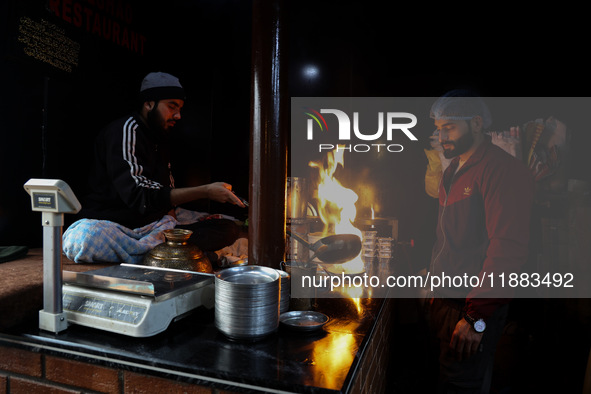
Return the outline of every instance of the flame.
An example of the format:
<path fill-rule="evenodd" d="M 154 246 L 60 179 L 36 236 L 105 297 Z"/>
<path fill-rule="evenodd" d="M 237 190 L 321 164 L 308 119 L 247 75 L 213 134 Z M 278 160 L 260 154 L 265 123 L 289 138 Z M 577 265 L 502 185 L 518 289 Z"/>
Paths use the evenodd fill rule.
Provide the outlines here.
<path fill-rule="evenodd" d="M 325 168 L 322 163 L 314 162 L 310 162 L 309 166 L 319 169 L 319 180 L 317 188 L 318 212 L 320 218 L 324 225 L 323 235 L 331 233 L 338 234 L 356 234 L 361 236 L 361 231 L 353 225 L 357 213 L 355 204 L 358 199 L 358 195 L 352 190 L 344 187 L 339 180 L 334 177 L 339 165 L 344 168 L 344 149 L 336 149 L 327 154 L 327 163 Z"/>
<path fill-rule="evenodd" d="M 318 162 L 310 162 L 309 166 L 318 169 L 319 179 L 316 194 L 318 201 L 318 214 L 324 226 L 323 233 L 325 236 L 331 233 L 338 234 L 354 234 L 362 237 L 361 231 L 353 225 L 357 212 L 355 204 L 358 199 L 358 195 L 352 190 L 344 187 L 341 183 L 335 176 L 338 167 L 344 168 L 344 150 L 340 145 L 339 148 L 329 152 L 326 157 L 326 166 Z M 361 259 L 361 253 L 354 259 L 341 265 L 335 265 L 331 267 L 331 272 L 359 273 L 364 271 L 364 265 Z"/>
<path fill-rule="evenodd" d="M 362 238 L 362 232 L 354 226 L 357 210 L 355 205 L 358 200 L 358 195 L 352 190 L 343 186 L 335 176 L 339 167 L 344 168 L 344 150 L 340 145 L 338 148 L 328 153 L 326 157 L 326 167 L 320 162 L 310 162 L 309 166 L 318 169 L 319 179 L 316 194 L 318 202 L 318 214 L 323 224 L 323 235 L 336 234 L 355 234 Z M 364 264 L 359 253 L 354 259 L 346 263 L 324 268 L 335 274 L 343 272 L 356 274 L 364 272 Z M 357 288 L 342 288 L 343 294 L 350 296 L 360 314 L 362 312 L 360 298 L 364 288 Z"/>
<path fill-rule="evenodd" d="M 375 215 L 373 203 L 371 206 L 371 219 L 373 220 L 375 219 Z"/>
<path fill-rule="evenodd" d="M 363 292 L 363 288 L 359 287 L 347 287 L 342 289 L 342 293 L 350 297 L 359 315 L 363 312 L 363 309 L 361 303 L 361 297 Z"/>

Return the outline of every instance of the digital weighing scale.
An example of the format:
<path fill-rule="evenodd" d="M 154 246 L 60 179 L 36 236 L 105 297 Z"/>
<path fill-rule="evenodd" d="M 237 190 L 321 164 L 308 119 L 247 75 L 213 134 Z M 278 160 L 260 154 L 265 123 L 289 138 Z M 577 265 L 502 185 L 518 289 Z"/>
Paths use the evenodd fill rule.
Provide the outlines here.
<path fill-rule="evenodd" d="M 185 316 L 200 306 L 211 309 L 215 303 L 214 275 L 210 274 L 137 265 L 123 264 L 115 266 L 84 272 L 63 271 L 63 309 L 68 323 L 86 326 L 136 337 L 146 337 L 155 335 L 167 329 L 170 323 Z"/>
<path fill-rule="evenodd" d="M 58 179 L 41 179 L 33 178 L 25 183 L 24 188 L 30 196 L 32 209 L 42 213 L 43 240 L 43 309 L 39 311 L 39 328 L 56 334 L 67 329 L 69 324 L 77 324 L 137 337 L 152 336 L 165 330 L 173 320 L 178 320 L 201 305 L 211 309 L 215 303 L 214 276 L 211 274 L 138 265 L 124 264 L 86 272 L 61 271 L 61 239 L 65 213 L 78 213 L 82 206 L 67 183 Z"/>

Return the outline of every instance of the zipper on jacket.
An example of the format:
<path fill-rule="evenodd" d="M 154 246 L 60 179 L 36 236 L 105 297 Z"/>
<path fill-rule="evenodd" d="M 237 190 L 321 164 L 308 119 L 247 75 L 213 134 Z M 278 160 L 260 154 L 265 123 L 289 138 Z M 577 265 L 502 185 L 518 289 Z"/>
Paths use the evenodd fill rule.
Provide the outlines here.
<path fill-rule="evenodd" d="M 444 185 L 445 198 L 443 208 L 439 217 L 439 226 L 443 236 L 443 239 L 440 251 L 432 261 L 430 265 L 430 272 L 432 272 L 435 263 L 439 258 L 445 247 L 447 240 L 446 233 L 445 235 L 443 224 L 443 219 L 447 205 L 449 194 Z M 457 167 L 453 174 L 449 183 L 449 190 L 450 192 L 456 175 L 460 172 L 465 171 L 467 162 L 462 167 L 458 169 Z M 443 173 L 440 181 L 443 182 Z M 473 163 L 470 165 L 474 165 Z"/>
<path fill-rule="evenodd" d="M 443 251 L 447 240 L 443 225 L 443 219 L 447 205 L 448 198 L 450 193 L 444 187 L 445 197 L 443 208 L 440 216 L 439 217 L 439 222 L 441 233 L 442 231 L 443 239 L 442 244 L 440 250 L 434 259 L 432 260 L 430 268 L 430 273 L 433 270 L 435 263 L 438 259 Z M 453 184 L 454 179 L 457 172 L 454 172 L 450 181 L 449 186 L 450 191 Z M 443 178 L 439 182 L 443 182 Z"/>

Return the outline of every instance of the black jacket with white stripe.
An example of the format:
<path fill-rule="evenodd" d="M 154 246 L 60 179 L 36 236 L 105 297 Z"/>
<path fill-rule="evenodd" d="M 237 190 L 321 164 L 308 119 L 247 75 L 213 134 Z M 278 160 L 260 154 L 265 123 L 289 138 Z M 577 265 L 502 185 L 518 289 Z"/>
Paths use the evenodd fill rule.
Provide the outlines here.
<path fill-rule="evenodd" d="M 170 193 L 174 183 L 170 167 L 170 153 L 168 139 L 162 132 L 156 132 L 147 127 L 138 114 L 131 115 L 113 122 L 100 132 L 96 139 L 94 163 L 89 179 L 89 193 L 82 201 L 82 209 L 78 217 L 112 221 L 133 229 L 161 219 L 172 207 L 170 200 Z"/>

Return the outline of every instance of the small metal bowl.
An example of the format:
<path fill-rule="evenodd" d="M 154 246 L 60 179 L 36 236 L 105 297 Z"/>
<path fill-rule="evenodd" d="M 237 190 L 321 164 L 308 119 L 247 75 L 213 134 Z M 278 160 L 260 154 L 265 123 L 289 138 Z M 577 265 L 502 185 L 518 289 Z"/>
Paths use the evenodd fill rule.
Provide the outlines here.
<path fill-rule="evenodd" d="M 328 316 L 322 313 L 314 311 L 290 311 L 281 314 L 279 320 L 282 325 L 294 330 L 307 332 L 319 330 L 329 321 Z"/>

